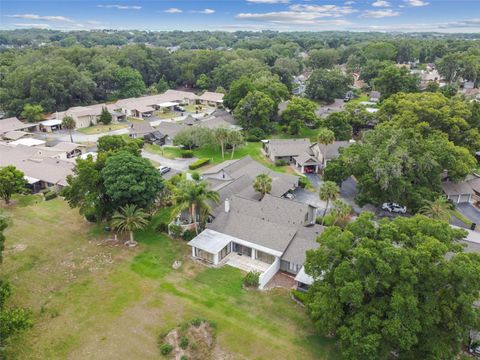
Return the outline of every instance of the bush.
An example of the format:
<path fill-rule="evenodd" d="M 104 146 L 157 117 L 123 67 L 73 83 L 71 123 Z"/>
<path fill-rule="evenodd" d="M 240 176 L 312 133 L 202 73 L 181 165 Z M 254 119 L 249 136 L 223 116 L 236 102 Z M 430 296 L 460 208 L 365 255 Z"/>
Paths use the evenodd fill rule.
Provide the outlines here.
<path fill-rule="evenodd" d="M 54 191 L 49 191 L 44 193 L 44 197 L 45 201 L 48 201 L 53 199 L 57 197 L 58 196 L 56 192 Z"/>
<path fill-rule="evenodd" d="M 265 131 L 259 128 L 254 128 L 250 130 L 249 130 L 246 137 L 247 141 L 252 142 L 256 142 L 266 138 L 266 134 Z"/>
<path fill-rule="evenodd" d="M 192 150 L 182 150 L 181 153 L 181 157 L 184 158 L 191 158 L 195 155 L 194 154 Z"/>
<path fill-rule="evenodd" d="M 324 217 L 324 226 L 332 226 L 334 221 L 334 219 L 332 215 L 328 214 Z M 322 224 L 322 221 L 323 217 L 321 216 L 316 218 L 316 223 L 318 224 Z"/>
<path fill-rule="evenodd" d="M 156 230 L 158 232 L 168 232 L 168 223 L 166 222 L 160 222 L 156 227 L 155 231 Z"/>
<path fill-rule="evenodd" d="M 281 159 L 275 161 L 275 166 L 286 166 L 287 164 L 287 162 L 285 160 Z"/>
<path fill-rule="evenodd" d="M 196 232 L 193 230 L 185 230 L 182 235 L 182 237 L 185 241 L 189 241 L 193 239 L 196 235 Z"/>
<path fill-rule="evenodd" d="M 203 166 L 208 164 L 210 161 L 210 159 L 208 158 L 201 158 L 197 160 L 196 161 L 189 165 L 189 169 L 192 170 L 198 169 L 199 168 Z"/>
<path fill-rule="evenodd" d="M 199 181 L 201 179 L 200 175 L 197 171 L 193 171 L 191 174 L 192 180 L 197 181 Z"/>
<path fill-rule="evenodd" d="M 201 318 L 195 318 L 190 321 L 190 324 L 196 327 L 199 327 L 202 323 L 206 321 L 207 320 L 205 320 Z"/>
<path fill-rule="evenodd" d="M 168 355 L 173 350 L 173 346 L 171 344 L 165 343 L 160 346 L 160 351 L 162 355 Z"/>
<path fill-rule="evenodd" d="M 301 178 L 300 176 L 298 183 L 300 187 L 304 188 L 306 187 L 308 183 L 308 179 L 306 177 L 302 176 Z"/>
<path fill-rule="evenodd" d="M 249 271 L 245 276 L 242 281 L 244 286 L 249 287 L 258 287 L 259 285 L 259 273 L 254 271 Z"/>
<path fill-rule="evenodd" d="M 188 337 L 184 336 L 182 336 L 180 340 L 179 345 L 181 348 L 185 350 L 188 346 L 189 345 L 189 341 Z"/>
<path fill-rule="evenodd" d="M 175 237 L 180 237 L 182 234 L 182 227 L 180 225 L 172 224 L 169 226 L 169 230 L 170 234 L 174 236 Z"/>
<path fill-rule="evenodd" d="M 291 293 L 294 298 L 304 304 L 305 304 L 307 297 L 307 293 L 294 289 L 292 289 Z"/>

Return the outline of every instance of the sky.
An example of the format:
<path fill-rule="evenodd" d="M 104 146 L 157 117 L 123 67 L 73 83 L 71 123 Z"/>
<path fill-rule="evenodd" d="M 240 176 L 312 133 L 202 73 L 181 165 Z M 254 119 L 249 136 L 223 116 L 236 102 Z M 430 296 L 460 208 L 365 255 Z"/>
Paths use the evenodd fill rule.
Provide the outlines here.
<path fill-rule="evenodd" d="M 43 29 L 78 30 L 99 29 L 131 29 L 160 31 L 165 30 L 196 30 L 225 31 L 248 30 L 309 31 L 344 30 L 355 31 L 391 31 L 414 32 L 420 31 L 455 32 L 480 32 L 480 0 L 358 0 L 352 1 L 320 0 L 122 0 L 0 0 L 0 29 L 38 28 Z"/>

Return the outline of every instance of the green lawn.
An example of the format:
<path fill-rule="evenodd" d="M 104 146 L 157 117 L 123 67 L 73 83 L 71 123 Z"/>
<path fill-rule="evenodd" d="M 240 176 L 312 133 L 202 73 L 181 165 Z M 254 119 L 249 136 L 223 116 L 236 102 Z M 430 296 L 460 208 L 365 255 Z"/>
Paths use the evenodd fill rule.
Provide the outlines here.
<path fill-rule="evenodd" d="M 129 127 L 128 126 L 128 124 L 113 124 L 105 125 L 99 124 L 101 125 L 89 126 L 91 127 L 77 129 L 78 132 L 89 135 L 108 132 L 125 128 Z"/>
<path fill-rule="evenodd" d="M 85 221 L 61 199 L 38 203 L 38 197 L 15 198 L 16 203 L 6 210 L 13 218 L 12 224 L 7 230 L 6 252 L 0 275 L 9 279 L 14 287 L 13 300 L 17 305 L 30 307 L 34 311 L 35 325 L 32 329 L 13 338 L 7 347 L 7 358 L 24 359 L 159 359 L 158 336 L 175 326 L 196 317 L 203 317 L 215 323 L 218 349 L 235 359 L 339 359 L 338 350 L 331 341 L 317 336 L 303 309 L 292 301 L 287 290 L 276 290 L 268 292 L 246 291 L 241 288 L 242 271 L 226 266 L 219 269 L 208 268 L 190 260 L 190 250 L 183 241 L 172 239 L 154 230 L 156 223 L 169 217 L 168 209 L 160 212 L 146 231 L 136 234 L 140 244 L 135 250 L 106 244 L 102 240 L 112 235 L 104 232 L 102 226 L 92 226 Z M 183 260 L 182 268 L 174 271 L 171 266 L 174 260 Z"/>
<path fill-rule="evenodd" d="M 164 119 L 168 119 L 173 118 L 178 116 L 179 115 L 172 111 L 169 112 L 157 111 L 153 113 L 155 114 L 154 115 L 159 118 Z"/>
<path fill-rule="evenodd" d="M 249 155 L 255 160 L 258 161 L 274 171 L 283 172 L 294 173 L 290 167 L 286 166 L 276 166 L 263 155 L 261 151 L 262 146 L 260 142 L 247 142 L 245 145 L 235 150 L 233 159 L 239 159 Z M 222 159 L 220 147 L 210 146 L 194 149 L 193 151 L 196 158 L 210 158 L 210 164 L 218 164 L 226 160 L 231 160 L 231 151 L 225 152 L 225 158 Z M 146 144 L 145 149 L 150 152 L 159 154 L 168 158 L 180 158 L 182 150 L 177 147 L 164 146 L 162 151 L 161 146 Z"/>

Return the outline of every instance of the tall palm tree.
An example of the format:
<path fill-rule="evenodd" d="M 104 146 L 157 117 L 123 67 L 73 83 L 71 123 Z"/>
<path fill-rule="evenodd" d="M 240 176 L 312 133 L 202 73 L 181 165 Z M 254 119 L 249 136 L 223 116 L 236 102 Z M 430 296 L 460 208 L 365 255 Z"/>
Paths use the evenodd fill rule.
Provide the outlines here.
<path fill-rule="evenodd" d="M 326 164 L 326 153 L 328 145 L 332 144 L 335 140 L 335 136 L 334 132 L 327 128 L 321 128 L 317 136 L 317 141 L 322 151 L 322 162 L 323 168 Z"/>
<path fill-rule="evenodd" d="M 347 220 L 352 210 L 352 207 L 344 201 L 340 199 L 338 199 L 333 202 L 333 207 L 331 211 L 332 216 L 334 217 L 334 223 L 333 221 L 334 226 L 338 221 L 343 221 Z"/>
<path fill-rule="evenodd" d="M 224 156 L 225 146 L 229 139 L 230 135 L 230 130 L 227 130 L 229 129 L 223 127 L 219 127 L 214 130 L 214 137 L 216 141 L 220 144 L 221 148 L 222 159 L 224 159 Z"/>
<path fill-rule="evenodd" d="M 133 231 L 143 229 L 148 223 L 148 214 L 141 209 L 137 209 L 136 205 L 126 205 L 119 210 L 114 213 L 111 224 L 113 228 L 121 232 L 129 232 L 129 240 L 124 244 L 131 246 L 136 245 Z"/>
<path fill-rule="evenodd" d="M 218 203 L 221 198 L 217 192 L 209 190 L 206 182 L 204 181 L 199 182 L 183 180 L 174 192 L 174 202 L 175 204 L 174 213 L 178 214 L 184 210 L 188 209 L 189 212 L 190 222 L 195 224 L 196 233 L 198 234 L 198 228 L 196 219 L 198 214 L 201 222 L 206 219 L 211 210 L 210 201 Z"/>
<path fill-rule="evenodd" d="M 441 196 L 432 201 L 425 201 L 425 205 L 420 208 L 419 212 L 424 215 L 433 219 L 440 220 L 445 222 L 449 222 L 451 218 L 451 212 L 450 214 L 451 205 L 448 200 L 445 196 Z"/>
<path fill-rule="evenodd" d="M 321 186 L 319 192 L 319 196 L 321 200 L 326 201 L 326 206 L 323 214 L 322 221 L 322 225 L 324 224 L 324 220 L 329 206 L 329 203 L 337 199 L 340 191 L 339 187 L 335 182 L 329 181 L 325 181 Z"/>
<path fill-rule="evenodd" d="M 266 194 L 271 192 L 272 186 L 272 178 L 266 174 L 260 174 L 258 175 L 257 175 L 254 181 L 253 186 L 254 190 L 260 193 L 261 195 L 260 201 L 261 200 L 262 200 Z"/>
<path fill-rule="evenodd" d="M 65 116 L 62 120 L 61 126 L 63 127 L 61 128 L 68 129 L 71 141 L 72 142 L 73 142 L 72 131 L 73 130 L 75 129 L 76 124 L 74 119 L 70 116 Z"/>
<path fill-rule="evenodd" d="M 240 146 L 244 144 L 244 140 L 243 136 L 241 132 L 237 130 L 232 130 L 231 132 L 230 130 L 228 141 L 229 143 L 232 147 L 231 159 L 233 159 L 235 150 L 238 146 Z"/>

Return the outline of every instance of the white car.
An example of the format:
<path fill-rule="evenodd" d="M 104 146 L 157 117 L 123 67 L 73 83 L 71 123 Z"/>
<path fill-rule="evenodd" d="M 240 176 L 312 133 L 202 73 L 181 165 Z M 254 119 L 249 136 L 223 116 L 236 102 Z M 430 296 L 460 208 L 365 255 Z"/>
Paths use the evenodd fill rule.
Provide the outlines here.
<path fill-rule="evenodd" d="M 383 203 L 381 209 L 392 213 L 396 213 L 405 214 L 406 212 L 406 207 L 398 204 L 389 202 L 390 203 Z"/>
<path fill-rule="evenodd" d="M 166 166 L 160 166 L 158 169 L 161 175 L 163 175 L 167 173 L 171 170 L 171 168 Z"/>
<path fill-rule="evenodd" d="M 289 192 L 285 194 L 285 198 L 292 200 L 295 198 L 295 195 L 292 193 Z"/>

